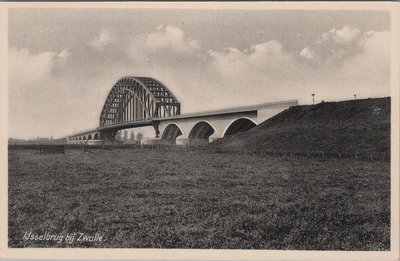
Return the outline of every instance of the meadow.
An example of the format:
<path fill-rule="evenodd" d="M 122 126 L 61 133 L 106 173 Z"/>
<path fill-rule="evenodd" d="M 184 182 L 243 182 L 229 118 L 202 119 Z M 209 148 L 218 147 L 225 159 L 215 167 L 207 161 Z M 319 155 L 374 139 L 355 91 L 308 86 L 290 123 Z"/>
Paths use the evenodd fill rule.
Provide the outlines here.
<path fill-rule="evenodd" d="M 208 153 L 194 149 L 165 149 L 121 149 L 92 154 L 76 149 L 67 149 L 66 154 L 37 155 L 34 150 L 9 150 L 9 247 L 166 248 L 227 249 L 332 250 L 390 250 L 390 162 L 371 162 L 349 159 L 294 157 L 283 157 L 234 153 Z M 57 235 L 65 235 L 69 233 L 101 234 L 105 240 L 98 242 L 85 242 L 59 243 L 55 241 L 23 240 L 25 232 L 40 234 L 49 233 Z"/>

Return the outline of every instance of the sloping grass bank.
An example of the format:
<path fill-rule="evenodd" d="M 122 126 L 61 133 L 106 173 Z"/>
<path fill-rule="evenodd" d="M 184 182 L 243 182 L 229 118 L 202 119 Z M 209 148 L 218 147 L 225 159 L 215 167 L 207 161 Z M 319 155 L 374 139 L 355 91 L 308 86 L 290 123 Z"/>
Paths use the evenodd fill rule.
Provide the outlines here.
<path fill-rule="evenodd" d="M 266 150 L 289 151 L 323 151 L 329 153 L 355 154 L 360 153 L 381 155 L 383 152 L 390 156 L 390 98 L 381 98 L 377 99 L 370 99 L 339 102 L 329 102 L 313 105 L 295 106 L 288 109 L 246 132 L 226 137 L 213 143 L 211 147 L 225 150 Z"/>

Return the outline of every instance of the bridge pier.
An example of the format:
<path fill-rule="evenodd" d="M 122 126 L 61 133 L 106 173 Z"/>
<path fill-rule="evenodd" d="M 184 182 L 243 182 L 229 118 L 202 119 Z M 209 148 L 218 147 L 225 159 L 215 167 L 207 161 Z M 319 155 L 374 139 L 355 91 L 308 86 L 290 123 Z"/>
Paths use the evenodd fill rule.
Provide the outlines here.
<path fill-rule="evenodd" d="M 175 144 L 178 145 L 179 145 L 183 146 L 188 145 L 189 141 L 189 138 L 186 136 L 180 135 L 182 136 L 178 136 L 175 140 Z"/>
<path fill-rule="evenodd" d="M 215 141 L 221 138 L 220 135 L 211 136 L 208 138 L 190 138 L 187 136 L 181 135 L 175 138 L 168 138 L 160 139 L 162 144 L 177 145 L 185 146 L 190 145 L 204 145 Z"/>
<path fill-rule="evenodd" d="M 155 137 L 158 138 L 159 138 L 160 133 L 159 128 L 159 122 L 153 125 L 155 133 Z"/>
<path fill-rule="evenodd" d="M 208 139 L 209 143 L 213 142 L 219 139 L 223 138 L 223 134 L 214 132 Z"/>
<path fill-rule="evenodd" d="M 101 139 L 105 141 L 114 142 L 115 140 L 115 136 L 117 132 L 116 130 L 113 130 L 109 131 L 101 131 L 100 133 Z"/>

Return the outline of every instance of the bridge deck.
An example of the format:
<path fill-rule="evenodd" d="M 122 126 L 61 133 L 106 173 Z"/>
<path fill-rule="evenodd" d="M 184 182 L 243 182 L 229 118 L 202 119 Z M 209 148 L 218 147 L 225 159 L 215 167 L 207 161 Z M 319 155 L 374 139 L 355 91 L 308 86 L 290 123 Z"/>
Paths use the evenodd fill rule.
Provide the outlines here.
<path fill-rule="evenodd" d="M 256 111 L 263 109 L 270 109 L 284 107 L 299 105 L 297 100 L 288 100 L 286 101 L 282 101 L 265 103 L 256 105 L 245 106 L 233 107 L 216 110 L 205 111 L 193 113 L 183 114 L 175 116 L 168 117 L 162 118 L 155 118 L 154 120 L 160 121 L 167 120 L 175 119 L 190 118 L 219 115 L 224 114 L 230 114 L 243 112 Z"/>

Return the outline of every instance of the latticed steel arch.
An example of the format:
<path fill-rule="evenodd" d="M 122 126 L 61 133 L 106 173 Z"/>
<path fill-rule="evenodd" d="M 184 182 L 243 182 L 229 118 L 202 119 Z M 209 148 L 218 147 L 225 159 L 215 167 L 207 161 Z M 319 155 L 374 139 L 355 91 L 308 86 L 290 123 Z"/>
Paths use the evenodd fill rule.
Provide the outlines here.
<path fill-rule="evenodd" d="M 156 118 L 168 117 L 173 116 L 180 115 L 180 104 L 178 100 L 166 86 L 157 80 L 149 77 L 134 77 L 128 76 L 120 79 L 116 82 L 110 91 L 105 102 L 101 113 L 99 126 L 102 127 L 130 122 L 137 122 L 149 120 Z"/>

